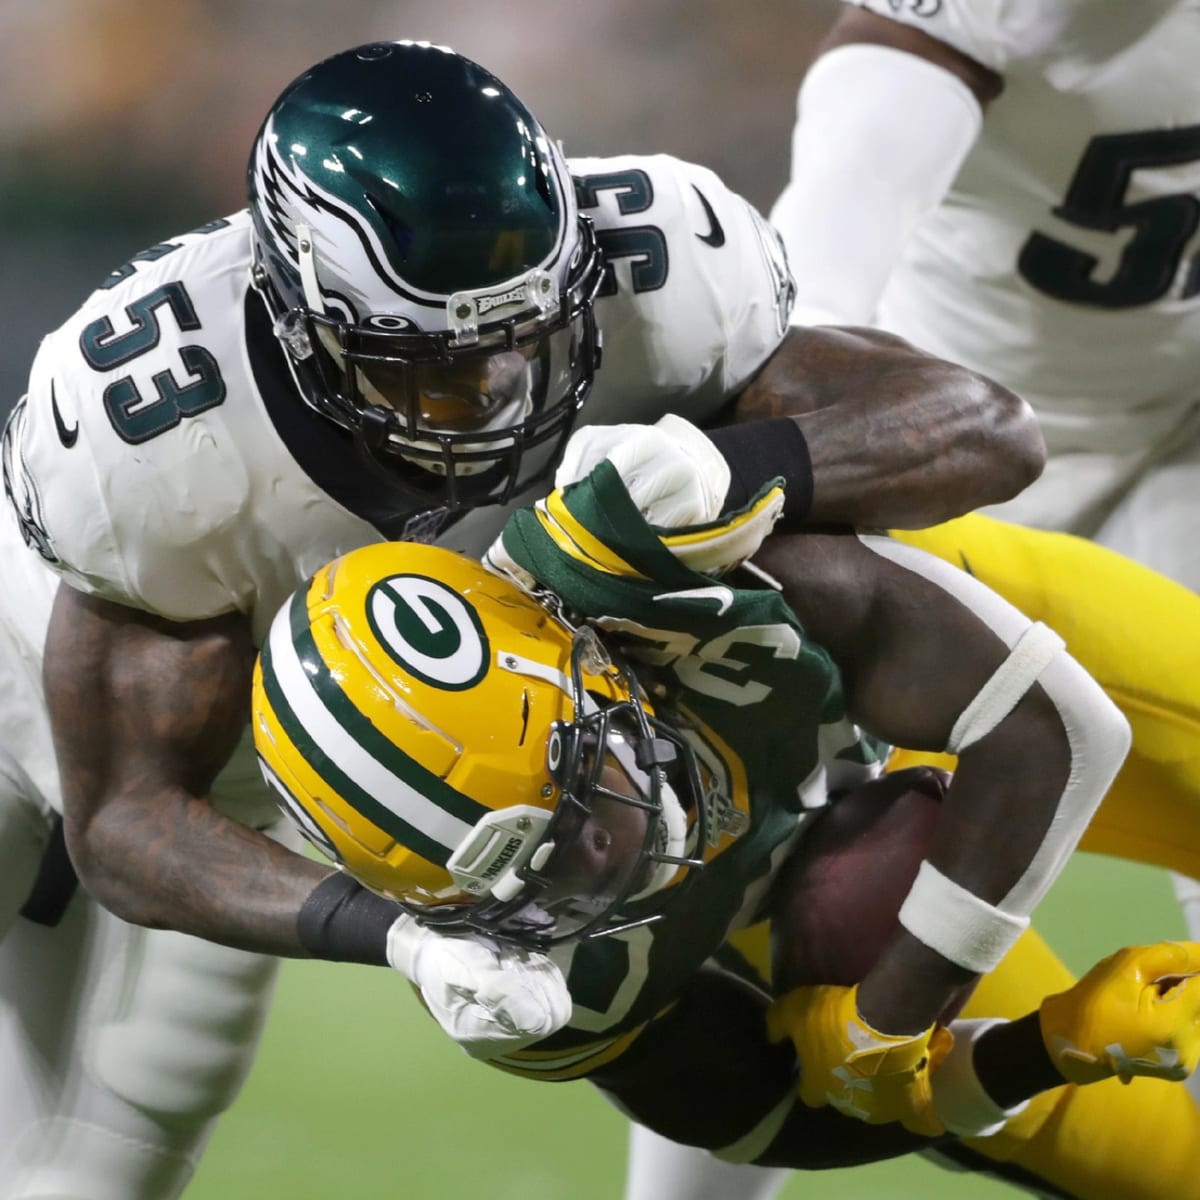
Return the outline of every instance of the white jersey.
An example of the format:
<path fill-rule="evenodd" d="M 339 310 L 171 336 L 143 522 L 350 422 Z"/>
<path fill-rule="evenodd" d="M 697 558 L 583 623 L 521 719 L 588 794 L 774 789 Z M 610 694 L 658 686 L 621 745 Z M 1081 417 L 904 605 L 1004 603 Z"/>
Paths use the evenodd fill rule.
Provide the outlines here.
<path fill-rule="evenodd" d="M 21 536 L 37 553 L 17 556 L 26 582 L 10 590 L 0 609 L 35 669 L 46 624 L 47 566 L 77 588 L 182 622 L 234 611 L 245 613 L 259 642 L 281 602 L 326 560 L 384 536 L 428 537 L 437 531 L 416 512 L 382 515 L 347 437 L 308 410 L 291 385 L 264 306 L 250 285 L 251 223 L 244 212 L 152 247 L 118 270 L 38 349 L 26 398 L 16 408 L 5 433 L 5 480 L 16 521 L 6 517 L 0 548 Z M 711 417 L 776 348 L 786 328 L 790 283 L 776 236 L 755 211 L 707 170 L 664 156 L 573 160 L 581 210 L 592 218 L 612 270 L 596 309 L 605 358 L 584 413 L 590 422 L 652 421 L 671 409 L 699 422 Z M 260 794 L 248 737 L 214 789 L 214 797 Z M 449 543 L 482 549 L 470 517 L 444 536 Z M 16 731 L 0 724 L 0 738 L 10 746 Z M 31 610 L 21 597 L 39 597 Z"/>
<path fill-rule="evenodd" d="M 1163 446 L 1200 403 L 1200 69 L 1200 0 L 1030 0 L 850 0 L 954 46 L 1005 76 L 1005 89 L 986 111 L 982 131 L 944 203 L 920 224 L 882 297 L 877 322 L 935 353 L 999 378 L 1034 404 L 1052 453 L 1141 451 Z"/>

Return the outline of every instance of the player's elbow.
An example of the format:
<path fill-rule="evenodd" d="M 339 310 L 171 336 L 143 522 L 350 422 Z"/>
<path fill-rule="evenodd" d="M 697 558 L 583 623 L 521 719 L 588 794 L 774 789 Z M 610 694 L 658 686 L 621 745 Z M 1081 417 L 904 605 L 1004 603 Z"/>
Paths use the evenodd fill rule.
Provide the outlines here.
<path fill-rule="evenodd" d="M 1096 788 L 1102 795 L 1117 775 L 1132 745 L 1132 731 L 1128 719 L 1096 682 L 1083 701 L 1077 700 L 1071 712 L 1060 711 L 1072 748 L 1072 775 L 1084 774 L 1096 780 Z"/>
<path fill-rule="evenodd" d="M 156 903 L 153 890 L 142 885 L 138 877 L 140 855 L 120 830 L 120 824 L 101 815 L 88 821 L 73 820 L 68 816 L 63 824 L 68 855 L 81 884 L 91 898 L 117 917 L 132 924 L 160 928 L 168 926 L 162 904 Z"/>
<path fill-rule="evenodd" d="M 990 468 L 988 475 L 995 493 L 988 502 L 998 503 L 1011 498 L 1035 481 L 1044 470 L 1047 454 L 1044 440 L 1034 409 L 1021 397 L 992 379 L 971 372 L 964 384 L 964 391 L 975 412 Z"/>

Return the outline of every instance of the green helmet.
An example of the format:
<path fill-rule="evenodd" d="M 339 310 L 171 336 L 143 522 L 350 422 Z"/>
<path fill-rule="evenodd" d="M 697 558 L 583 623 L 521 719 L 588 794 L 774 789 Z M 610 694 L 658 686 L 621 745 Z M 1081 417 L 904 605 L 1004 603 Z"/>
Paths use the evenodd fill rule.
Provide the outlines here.
<path fill-rule="evenodd" d="M 266 300 L 301 394 L 314 409 L 353 434 L 361 450 L 420 504 L 456 508 L 503 501 L 552 472 L 589 390 L 600 358 L 592 307 L 604 271 L 589 221 L 578 213 L 566 161 L 536 119 L 504 84 L 478 65 L 445 47 L 406 41 L 368 44 L 325 59 L 294 81 L 273 105 L 255 141 L 247 176 L 255 244 L 255 282 Z"/>

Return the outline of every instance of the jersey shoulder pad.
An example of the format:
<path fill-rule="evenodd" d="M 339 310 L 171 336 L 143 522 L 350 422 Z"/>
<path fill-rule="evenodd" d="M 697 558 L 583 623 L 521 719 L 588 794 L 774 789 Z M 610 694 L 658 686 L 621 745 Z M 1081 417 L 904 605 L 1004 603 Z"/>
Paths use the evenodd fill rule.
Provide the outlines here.
<path fill-rule="evenodd" d="M 725 185 L 712 170 L 666 155 L 571 159 L 579 210 L 594 221 L 600 246 L 610 264 L 597 312 L 606 338 L 606 363 L 596 382 L 601 392 L 659 393 L 674 401 L 683 395 L 724 398 L 741 387 L 779 343 L 785 331 L 794 289 L 780 240 L 752 205 Z M 661 412 L 604 413 L 604 420 L 654 419 Z"/>

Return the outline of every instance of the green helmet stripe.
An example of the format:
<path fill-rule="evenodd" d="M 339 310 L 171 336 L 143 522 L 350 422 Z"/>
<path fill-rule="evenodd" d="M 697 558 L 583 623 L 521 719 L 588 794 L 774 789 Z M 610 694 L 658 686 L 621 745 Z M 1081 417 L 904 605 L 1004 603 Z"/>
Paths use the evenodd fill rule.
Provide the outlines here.
<path fill-rule="evenodd" d="M 379 732 L 350 701 L 331 674 L 313 640 L 308 626 L 306 592 L 302 588 L 276 620 L 262 653 L 263 686 L 284 730 L 313 770 L 343 797 L 376 825 L 431 861 L 443 866 L 449 854 L 489 809 L 462 795 L 416 763 Z"/>
<path fill-rule="evenodd" d="M 269 648 L 264 647 L 261 658 L 263 687 L 275 716 L 300 757 L 333 791 L 346 800 L 380 829 L 424 858 L 443 867 L 451 852 L 375 801 L 371 795 L 361 788 L 332 761 L 309 735 L 303 722 L 296 716 L 273 669 Z"/>
<path fill-rule="evenodd" d="M 302 662 L 320 668 L 308 675 L 309 681 L 322 702 L 357 743 L 394 774 L 440 808 L 472 826 L 490 811 L 488 807 L 460 793 L 415 761 L 386 737 L 351 701 L 329 670 L 316 646 L 308 620 L 306 594 L 301 591 L 294 595 L 289 614 L 293 643 Z"/>

